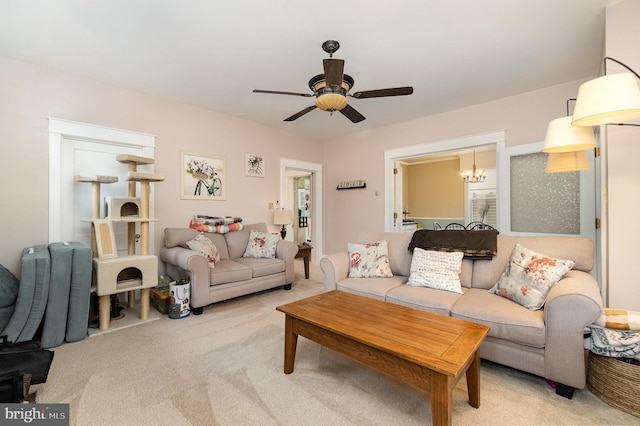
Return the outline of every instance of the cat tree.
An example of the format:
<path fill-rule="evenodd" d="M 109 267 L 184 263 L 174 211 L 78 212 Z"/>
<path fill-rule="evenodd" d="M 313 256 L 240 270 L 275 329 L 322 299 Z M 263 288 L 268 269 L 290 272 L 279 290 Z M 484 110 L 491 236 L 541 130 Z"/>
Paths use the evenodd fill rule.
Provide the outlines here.
<path fill-rule="evenodd" d="M 99 328 L 104 331 L 110 327 L 110 301 L 111 295 L 128 292 L 128 307 L 134 308 L 136 290 L 140 290 L 140 317 L 143 321 L 148 318 L 150 288 L 157 284 L 157 257 L 149 254 L 149 223 L 158 219 L 149 218 L 150 183 L 164 180 L 164 174 L 137 172 L 138 164 L 153 164 L 154 159 L 130 155 L 117 155 L 116 160 L 129 165 L 125 179 L 129 182 L 127 198 L 110 197 L 107 201 L 106 218 L 100 218 L 100 185 L 117 182 L 118 178 L 113 176 L 75 177 L 75 182 L 87 182 L 92 184 L 92 218 L 85 220 L 91 223 L 91 247 L 93 252 L 94 280 L 95 291 L 99 298 Z M 123 257 L 118 256 L 112 222 L 127 222 L 128 255 Z M 140 183 L 140 198 L 136 197 L 136 183 Z M 140 254 L 135 254 L 136 241 L 140 242 Z M 136 234 L 136 226 L 139 222 L 141 232 Z"/>

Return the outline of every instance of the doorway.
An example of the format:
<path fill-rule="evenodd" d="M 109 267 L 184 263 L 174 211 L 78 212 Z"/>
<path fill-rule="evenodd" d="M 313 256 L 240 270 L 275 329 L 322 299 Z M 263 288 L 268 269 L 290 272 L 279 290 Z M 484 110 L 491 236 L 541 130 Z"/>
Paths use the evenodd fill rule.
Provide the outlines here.
<path fill-rule="evenodd" d="M 470 150 L 481 147 L 491 147 L 498 152 L 504 148 L 505 140 L 505 130 L 428 143 L 414 145 L 385 151 L 385 231 L 398 232 L 402 230 L 402 220 L 403 214 L 402 193 L 403 177 L 395 173 L 396 166 L 400 162 L 409 158 L 424 156 L 441 155 L 455 151 Z M 497 211 L 498 217 L 501 212 Z"/>
<path fill-rule="evenodd" d="M 92 187 L 85 183 L 74 182 L 74 176 L 94 176 L 99 175 L 120 177 L 116 183 L 100 186 L 100 217 L 104 217 L 105 211 L 103 200 L 109 196 L 121 197 L 127 194 L 127 182 L 121 179 L 127 173 L 127 166 L 115 160 L 118 154 L 128 154 L 154 159 L 155 143 L 155 136 L 151 135 L 64 120 L 49 118 L 49 242 L 76 241 L 91 245 L 90 224 L 85 220 L 92 217 Z M 116 244 L 121 255 L 126 255 L 128 247 L 126 223 L 119 223 L 116 228 Z M 149 214 L 153 218 L 154 210 L 154 197 L 152 192 L 150 196 Z M 140 165 L 139 171 L 153 172 L 153 164 Z M 149 225 L 149 241 L 155 241 L 153 222 Z M 150 248 L 152 255 L 154 248 L 153 243 Z"/>
<path fill-rule="evenodd" d="M 320 164 L 297 160 L 281 158 L 280 165 L 280 206 L 287 210 L 291 210 L 294 216 L 293 231 L 287 235 L 287 239 L 300 244 L 306 242 L 312 246 L 311 261 L 317 264 L 323 253 L 322 235 L 322 165 Z"/>

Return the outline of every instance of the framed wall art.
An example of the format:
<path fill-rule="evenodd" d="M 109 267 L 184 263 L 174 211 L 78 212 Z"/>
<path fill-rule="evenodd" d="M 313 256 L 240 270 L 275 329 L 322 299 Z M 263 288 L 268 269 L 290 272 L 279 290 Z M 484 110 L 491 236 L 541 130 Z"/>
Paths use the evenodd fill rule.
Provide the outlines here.
<path fill-rule="evenodd" d="M 187 152 L 181 152 L 181 199 L 216 200 L 226 200 L 227 183 L 226 178 L 226 162 L 224 158 L 203 154 Z"/>
<path fill-rule="evenodd" d="M 245 175 L 253 177 L 265 177 L 265 162 L 263 154 L 259 154 L 245 153 Z"/>

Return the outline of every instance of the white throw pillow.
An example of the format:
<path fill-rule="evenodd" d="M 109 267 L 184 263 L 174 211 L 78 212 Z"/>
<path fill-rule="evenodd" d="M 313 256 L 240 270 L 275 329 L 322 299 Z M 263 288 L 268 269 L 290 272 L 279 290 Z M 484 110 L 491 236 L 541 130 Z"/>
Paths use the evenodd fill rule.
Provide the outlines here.
<path fill-rule="evenodd" d="M 429 251 L 416 247 L 413 252 L 408 285 L 425 287 L 453 292 L 461 294 L 463 293 L 459 276 L 463 257 L 463 252 L 449 252 Z"/>

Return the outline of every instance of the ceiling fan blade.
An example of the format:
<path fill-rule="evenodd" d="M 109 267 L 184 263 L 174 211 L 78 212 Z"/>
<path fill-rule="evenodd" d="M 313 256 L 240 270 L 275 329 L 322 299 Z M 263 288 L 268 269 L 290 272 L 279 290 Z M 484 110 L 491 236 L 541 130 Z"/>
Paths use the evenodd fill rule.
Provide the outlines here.
<path fill-rule="evenodd" d="M 342 113 L 342 114 L 354 123 L 357 123 L 362 121 L 366 119 L 365 117 L 352 107 L 349 104 L 339 111 Z"/>
<path fill-rule="evenodd" d="M 314 96 L 313 94 L 303 93 L 292 92 L 280 91 L 262 90 L 256 89 L 252 92 L 257 93 L 276 94 L 289 95 L 306 97 L 310 97 Z"/>
<path fill-rule="evenodd" d="M 342 85 L 343 77 L 344 64 L 344 60 L 338 59 L 328 58 L 330 59 L 323 59 L 324 72 L 326 85 L 329 86 L 335 86 L 339 87 Z"/>
<path fill-rule="evenodd" d="M 316 109 L 316 105 L 312 105 L 285 119 L 282 121 L 293 121 L 313 110 Z"/>
<path fill-rule="evenodd" d="M 360 99 L 395 96 L 410 95 L 413 93 L 413 87 L 404 87 L 384 89 L 365 91 L 357 92 L 351 95 L 352 97 Z"/>

